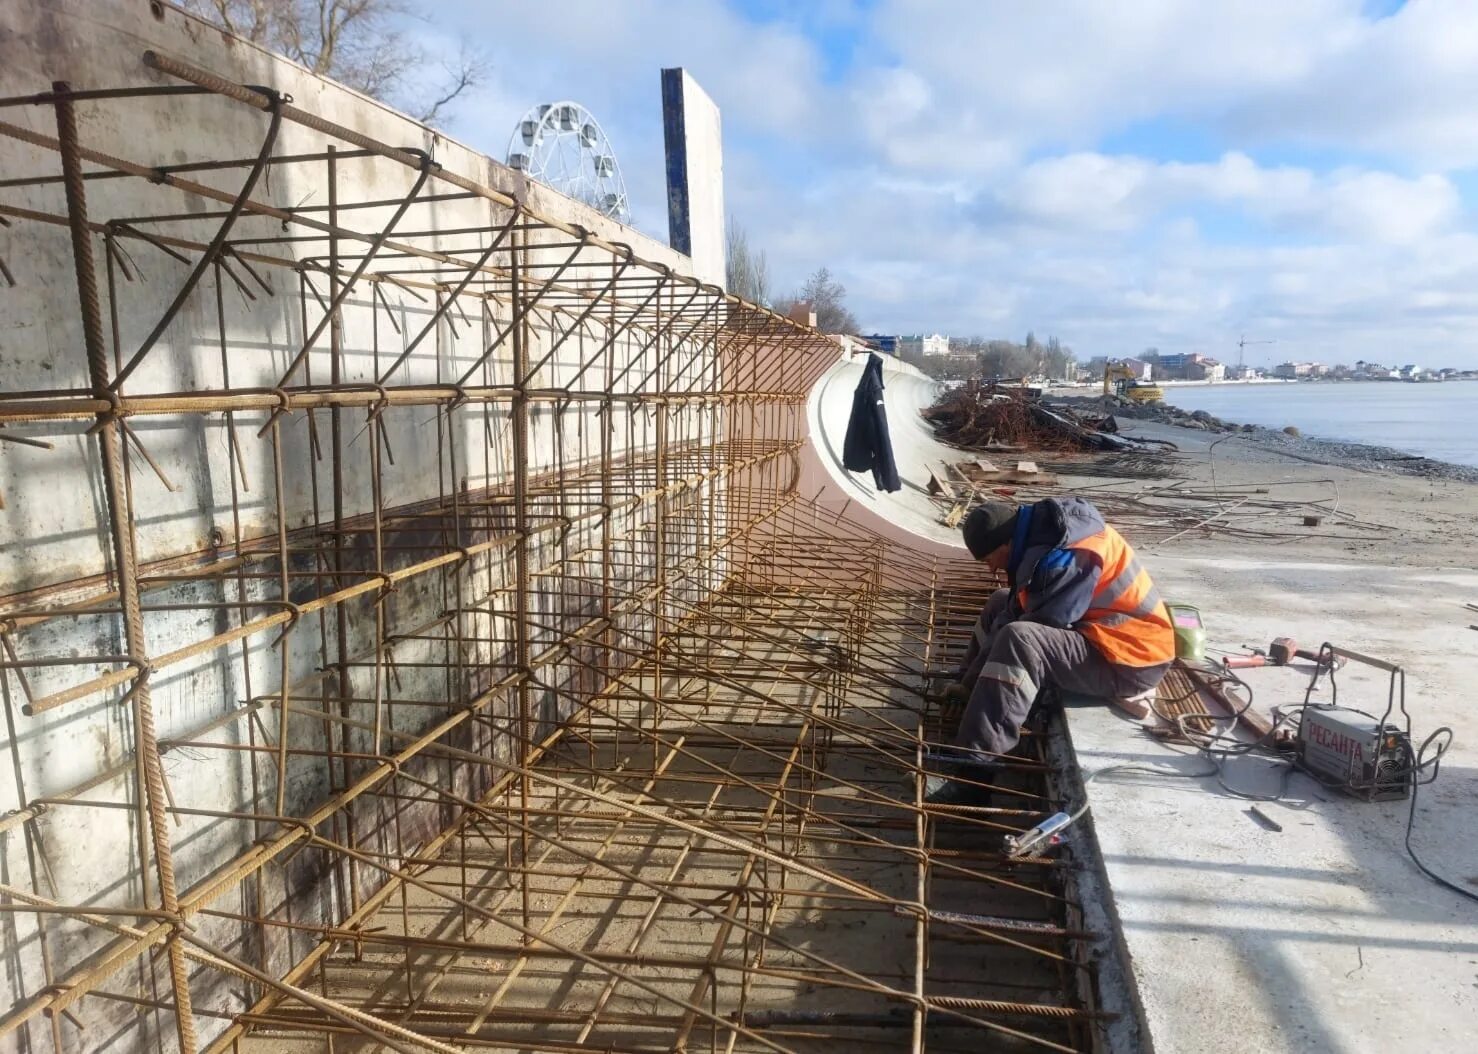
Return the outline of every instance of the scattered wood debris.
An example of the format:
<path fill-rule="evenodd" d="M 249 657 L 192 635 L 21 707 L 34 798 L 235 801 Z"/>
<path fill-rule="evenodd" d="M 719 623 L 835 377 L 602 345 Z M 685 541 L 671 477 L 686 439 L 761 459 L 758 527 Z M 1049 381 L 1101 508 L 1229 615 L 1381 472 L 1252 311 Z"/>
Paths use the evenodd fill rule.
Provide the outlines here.
<path fill-rule="evenodd" d="M 939 402 L 921 412 L 941 440 L 964 448 L 995 452 L 1050 451 L 1109 451 L 1157 448 L 1176 449 L 1172 443 L 1120 436 L 1112 416 L 1085 418 L 1066 408 L 1046 406 L 1021 391 L 974 380 L 946 392 Z"/>

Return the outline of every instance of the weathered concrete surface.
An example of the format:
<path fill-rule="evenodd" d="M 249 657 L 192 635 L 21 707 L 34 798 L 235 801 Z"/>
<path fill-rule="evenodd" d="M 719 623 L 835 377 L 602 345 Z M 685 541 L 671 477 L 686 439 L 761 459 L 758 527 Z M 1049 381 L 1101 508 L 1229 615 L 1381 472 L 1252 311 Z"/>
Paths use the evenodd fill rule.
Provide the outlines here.
<path fill-rule="evenodd" d="M 846 511 L 846 517 L 891 537 L 909 537 L 922 548 L 943 556 L 958 556 L 959 532 L 940 523 L 941 507 L 929 497 L 927 486 L 931 467 L 964 457 L 958 449 L 939 443 L 918 411 L 934 403 L 939 384 L 912 366 L 884 355 L 884 399 L 896 463 L 903 489 L 889 494 L 876 490 L 870 473 L 850 473 L 842 466 L 842 448 L 854 392 L 867 358 L 863 353 L 840 360 L 813 388 L 807 410 L 813 443 L 803 462 L 801 492 L 825 505 Z"/>
<path fill-rule="evenodd" d="M 149 48 L 242 83 L 270 85 L 291 94 L 298 106 L 386 143 L 425 150 L 449 170 L 525 199 L 534 211 L 584 227 L 680 274 L 692 273 L 688 258 L 518 174 L 381 104 L 228 35 L 169 5 L 125 0 L 31 0 L 0 6 L 0 97 L 45 92 L 59 79 L 77 90 L 176 84 L 141 61 Z M 18 425 L 14 433 L 52 442 L 54 450 L 0 444 L 0 596 L 13 605 L 43 607 L 98 588 L 111 559 L 96 443 L 86 435 L 89 420 Z M 241 483 L 235 479 L 224 415 L 136 416 L 131 427 L 173 481 L 169 489 L 141 462 L 133 470 L 139 557 L 144 564 L 231 550 L 238 540 L 272 535 L 277 520 L 270 440 L 258 437 L 264 414 L 237 414 Z M 227 279 L 208 273 L 127 384 L 127 394 L 221 389 L 261 388 L 274 386 L 322 314 L 323 275 L 268 268 L 274 294 L 248 299 Z M 67 227 L 18 219 L 0 231 L 0 248 L 18 283 L 0 297 L 0 391 L 89 387 Z M 84 797 L 118 804 L 132 797 L 133 716 L 116 691 L 15 721 L 16 773 L 0 782 L 0 813 L 30 798 L 60 794 L 114 766 L 122 773 L 91 788 Z M 79 103 L 76 116 L 84 145 L 147 167 L 256 155 L 269 122 L 262 113 L 209 94 Z M 500 484 L 512 474 L 513 449 L 508 411 L 443 413 L 420 407 L 390 410 L 382 420 L 395 460 L 382 468 L 386 504 L 406 504 Z M 55 884 L 43 891 L 65 902 L 113 905 L 140 900 L 135 812 L 58 805 L 35 821 Z M 281 667 L 272 634 L 182 660 L 150 679 L 159 736 L 182 737 L 279 689 Z M 143 242 L 126 242 L 134 275 L 115 274 L 97 237 L 93 240 L 105 318 L 117 309 L 116 354 L 126 361 L 162 315 L 192 267 Z M 430 320 L 435 304 L 384 286 L 380 309 L 363 286 L 342 305 L 343 380 L 370 384 Z M 166 748 L 163 767 L 178 802 L 199 809 L 250 812 L 271 767 L 237 751 Z M 87 195 L 92 222 L 215 209 L 214 219 L 166 221 L 151 228 L 206 243 L 219 224 L 220 204 L 137 178 L 88 180 Z M 494 302 L 481 320 L 469 302 L 464 325 L 444 318 L 388 382 L 393 386 L 445 382 L 472 368 L 509 312 Z M 292 413 L 280 419 L 285 475 L 281 498 L 289 530 L 324 521 L 334 504 L 330 460 L 310 447 L 307 413 Z M 191 816 L 175 829 L 175 868 L 183 890 L 246 850 L 263 832 L 250 822 Z M 599 411 L 532 414 L 526 462 L 531 476 L 599 457 Z M 322 855 L 309 850 L 271 873 L 242 910 L 285 911 L 302 922 L 332 914 Z M 54 619 L 8 638 L 23 660 L 125 652 L 116 616 Z M 466 230 L 487 230 L 508 221 L 508 208 L 462 196 L 416 205 L 396 230 L 431 232 L 422 239 L 441 252 L 468 252 Z M 295 755 L 288 760 L 284 811 L 300 816 L 328 795 L 335 778 L 321 757 L 321 722 L 297 716 L 288 720 Z M 35 917 L 7 912 L 0 929 L 7 955 L 0 971 L 0 1004 L 30 997 L 45 987 Z M 351 154 L 342 144 L 336 174 L 340 202 L 397 201 L 415 183 L 414 171 Z M 148 1019 L 126 1004 L 90 998 L 73 1009 L 88 1030 L 80 1043 L 158 1049 Z M 279 208 L 325 208 L 326 167 L 317 163 L 272 165 L 253 199 Z M 201 608 L 150 612 L 145 629 L 151 655 L 181 648 L 225 628 L 225 614 Z M 399 648 L 402 699 L 446 700 L 448 680 L 434 669 L 436 644 L 413 638 Z M 373 507 L 369 446 L 358 414 L 345 444 L 344 514 L 352 517 Z M 389 631 L 419 626 L 448 607 L 440 585 L 421 578 L 384 603 Z M 59 920 L 51 928 L 53 960 L 70 967 L 108 938 L 96 927 Z M 57 174 L 57 153 L 6 138 L 0 163 L 5 179 Z M 223 603 L 237 598 L 229 583 L 205 581 L 155 591 L 149 601 L 163 605 Z M 309 619 L 285 637 L 291 671 L 316 670 L 328 648 Z M 61 663 L 29 671 L 29 686 L 37 696 L 86 679 L 98 669 Z M 53 214 L 64 212 L 59 185 L 5 189 L 3 204 Z M 541 567 L 592 544 L 589 528 L 530 546 L 531 566 Z M 324 136 L 285 121 L 274 147 L 277 155 L 322 152 Z M 57 134 L 53 107 L 10 107 L 2 119 L 48 138 Z M 0 839 L 0 869 L 11 883 L 27 873 L 27 843 L 17 829 Z M 582 365 L 571 341 L 535 377 L 535 385 L 565 385 Z M 231 235 L 248 248 L 285 231 L 272 217 L 242 216 Z M 407 809 L 402 825 L 407 846 L 445 823 L 433 810 Z M 615 452 L 652 445 L 655 425 L 637 419 L 611 437 Z M 329 336 L 322 335 L 293 382 L 329 377 Z M 227 985 L 208 974 L 194 995 L 201 1005 L 240 1007 Z M 391 731 L 420 731 L 435 711 L 410 705 L 386 717 Z M 293 934 L 265 951 L 263 960 L 283 965 L 302 955 L 312 938 Z M 197 182 L 234 195 L 245 176 L 238 168 L 192 173 Z M 373 638 L 374 619 L 361 607 L 349 626 L 349 651 L 358 654 Z M 323 257 L 329 248 L 323 240 L 266 247 L 294 261 Z M 358 209 L 345 224 L 378 232 L 394 210 L 390 205 Z M 504 344 L 482 372 L 482 383 L 508 383 L 512 354 Z M 201 935 L 229 946 L 241 935 L 234 923 L 206 918 Z M 534 320 L 527 331 L 531 358 L 550 347 L 553 326 Z M 376 671 L 360 665 L 350 686 L 358 697 L 373 695 Z M 513 571 L 502 558 L 476 564 L 500 585 Z M 12 708 L 24 700 L 16 674 L 6 670 L 3 689 Z M 637 357 L 645 334 L 633 331 L 615 354 Z M 249 733 L 239 717 L 226 742 L 243 745 Z M 701 438 L 712 433 L 674 418 L 674 430 Z M 490 667 L 497 659 L 488 644 L 471 661 Z M 250 585 L 244 598 L 256 601 L 275 589 Z M 634 388 L 643 370 L 633 370 L 614 389 Z M 260 716 L 275 737 L 278 719 L 269 708 Z M 693 369 L 703 369 L 709 353 L 695 346 Z M 320 411 L 317 429 L 328 444 L 328 414 Z M 467 738 L 461 747 L 494 750 L 492 743 Z M 29 1039 L 50 1049 L 39 1021 Z"/>
<path fill-rule="evenodd" d="M 1360 803 L 1293 776 L 1287 802 L 1258 806 L 1284 828 L 1273 833 L 1248 813 L 1250 802 L 1225 793 L 1214 780 L 1166 779 L 1121 772 L 1089 784 L 1095 829 L 1155 1046 L 1158 1051 L 1382 1052 L 1400 1049 L 1469 1050 L 1478 1018 L 1478 907 L 1426 880 L 1403 853 L 1408 802 Z M 1314 644 L 1326 640 L 1404 664 L 1415 738 L 1449 724 L 1456 738 L 1436 783 L 1420 790 L 1414 843 L 1429 867 L 1478 892 L 1478 752 L 1478 721 L 1470 702 L 1477 666 L 1460 601 L 1478 596 L 1478 573 L 1466 570 L 1385 567 L 1207 557 L 1158 556 L 1152 570 L 1165 592 L 1199 604 L 1215 642 L 1233 648 L 1287 634 Z M 1084 771 L 1122 762 L 1200 772 L 1204 760 L 1175 753 L 1137 733 L 1130 721 L 1102 707 L 1070 712 L 1071 735 Z M 1247 670 L 1259 710 L 1301 702 L 1308 675 L 1305 668 Z M 1381 713 L 1386 699 L 1385 675 L 1351 666 L 1338 675 L 1340 703 Z M 1275 792 L 1279 778 L 1268 762 L 1249 760 L 1228 765 L 1225 780 L 1242 791 Z"/>
<path fill-rule="evenodd" d="M 693 273 L 687 257 L 521 175 L 383 105 L 170 7 L 111 0 L 59 0 L 0 6 L 0 90 L 8 97 L 40 92 L 62 79 L 78 90 L 178 83 L 143 65 L 143 52 L 152 48 L 239 82 L 273 86 L 292 95 L 297 106 L 385 142 L 425 150 L 448 169 L 512 194 L 519 187 L 532 210 L 569 220 L 684 274 Z M 107 548 L 97 526 L 101 498 L 91 449 L 79 428 L 31 435 L 57 443 L 53 452 L 8 447 L 0 461 L 0 595 L 94 574 Z M 290 274 L 273 276 L 276 294 L 248 303 L 231 283 L 225 291 L 225 350 L 220 351 L 213 280 L 205 279 L 128 382 L 129 394 L 221 388 L 228 358 L 232 388 L 274 387 L 318 317 L 316 295 Z M 10 391 L 89 386 L 66 227 L 19 221 L 0 231 L 0 247 L 19 284 L 0 300 L 0 389 Z M 146 166 L 255 155 L 269 122 L 263 113 L 220 98 L 205 95 L 81 104 L 76 112 L 84 145 Z M 152 514 L 140 526 L 140 558 L 145 561 L 206 549 L 215 529 L 231 540 L 229 453 L 222 419 L 136 421 L 135 428 L 177 487 L 168 492 L 152 478 L 142 486 Z M 140 277 L 116 277 L 121 349 L 126 359 L 163 313 L 190 268 L 147 245 L 124 241 Z M 367 293 L 350 298 L 343 311 L 344 382 L 371 383 L 405 343 L 388 326 Z M 95 223 L 220 205 L 131 178 L 88 182 L 89 214 Z M 443 323 L 391 379 L 396 384 L 435 383 L 475 361 L 484 346 L 481 329 Z M 413 501 L 436 491 L 435 447 L 416 440 L 436 424 L 429 410 L 391 436 L 397 462 L 387 469 L 386 489 Z M 414 171 L 361 158 L 345 158 L 336 165 L 341 202 L 398 201 L 415 183 Z M 255 200 L 283 208 L 326 203 L 323 165 L 275 165 L 257 186 Z M 398 229 L 453 230 L 501 224 L 507 210 L 478 198 L 414 207 Z M 508 473 L 509 443 L 485 457 L 484 424 L 466 419 L 457 462 L 468 467 L 469 484 Z M 301 471 L 288 474 L 287 509 L 293 528 L 314 521 L 314 503 L 327 507 L 328 481 Z M 6 138 L 3 170 L 8 178 L 59 172 L 56 152 Z M 5 190 L 3 203 L 52 213 L 63 209 L 59 185 Z M 48 137 L 56 136 L 56 112 L 45 105 L 10 108 L 2 119 Z M 323 135 L 285 121 L 274 146 L 278 155 L 323 150 Z M 305 466 L 310 443 L 303 414 L 283 421 L 286 464 Z M 429 305 L 391 289 L 387 301 L 414 335 L 430 312 Z M 541 415 L 533 424 L 537 472 L 557 461 L 552 419 Z M 270 469 L 264 443 L 241 443 L 241 456 L 255 496 Z M 276 527 L 268 502 L 244 501 L 242 535 L 257 536 Z M 220 215 L 156 225 L 168 234 L 208 242 Z M 241 243 L 283 234 L 272 217 L 244 216 L 232 230 Z M 293 381 L 327 378 L 327 337 L 323 335 Z M 195 180 L 234 195 L 245 176 L 240 169 L 194 173 Z M 579 368 L 568 346 L 535 383 L 559 385 Z M 389 205 L 354 210 L 356 229 L 379 231 L 395 210 Z M 367 476 L 351 476 L 346 514 L 366 512 L 371 498 Z M 106 307 L 110 292 L 101 242 L 94 252 Z M 433 246 L 443 251 L 460 251 L 468 239 L 449 233 Z M 321 241 L 284 250 L 309 258 L 328 253 Z M 490 365 L 506 372 L 512 354 L 502 349 Z M 51 501 L 59 487 L 87 500 Z M 567 435 L 566 458 L 579 455 Z"/>

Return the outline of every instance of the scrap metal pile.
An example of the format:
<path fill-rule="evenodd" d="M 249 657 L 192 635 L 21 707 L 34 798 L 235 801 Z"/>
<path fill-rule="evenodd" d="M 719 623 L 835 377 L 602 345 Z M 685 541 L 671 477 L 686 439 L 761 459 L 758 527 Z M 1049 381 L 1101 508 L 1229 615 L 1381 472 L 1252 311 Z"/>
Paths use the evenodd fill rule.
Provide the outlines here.
<path fill-rule="evenodd" d="M 1112 417 L 1088 418 L 1061 407 L 1048 408 L 1030 396 L 1027 390 L 973 380 L 946 392 L 938 402 L 922 412 L 940 440 L 962 448 L 990 451 L 1015 451 L 1026 450 L 1060 452 L 1145 450 L 1154 447 L 1174 449 L 1173 444 L 1119 436 Z"/>

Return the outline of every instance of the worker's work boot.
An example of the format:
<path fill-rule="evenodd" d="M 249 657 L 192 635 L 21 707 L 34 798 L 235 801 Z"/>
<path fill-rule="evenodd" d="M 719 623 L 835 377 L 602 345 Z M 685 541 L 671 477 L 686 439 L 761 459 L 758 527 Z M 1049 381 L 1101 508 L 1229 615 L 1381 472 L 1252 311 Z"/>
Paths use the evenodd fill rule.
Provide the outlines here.
<path fill-rule="evenodd" d="M 982 794 L 988 798 L 988 791 L 965 784 L 947 775 L 941 774 L 930 774 L 925 777 L 923 803 L 930 805 L 962 805 L 981 804 L 979 799 Z"/>
<path fill-rule="evenodd" d="M 988 805 L 990 801 L 990 789 L 976 784 L 991 782 L 998 766 L 991 762 L 968 759 L 962 759 L 946 763 L 938 773 L 925 774 L 923 801 L 928 805 Z"/>
<path fill-rule="evenodd" d="M 1119 696 L 1110 698 L 1110 704 L 1116 709 L 1137 720 L 1147 717 L 1153 708 L 1157 693 L 1157 689 L 1152 688 L 1130 696 Z"/>

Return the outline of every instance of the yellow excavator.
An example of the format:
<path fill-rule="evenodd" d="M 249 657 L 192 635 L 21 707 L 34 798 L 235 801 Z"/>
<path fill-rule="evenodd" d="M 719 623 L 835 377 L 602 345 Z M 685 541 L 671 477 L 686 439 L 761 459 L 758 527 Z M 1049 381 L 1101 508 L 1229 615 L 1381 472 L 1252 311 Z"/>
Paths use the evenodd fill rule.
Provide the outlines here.
<path fill-rule="evenodd" d="M 1103 380 L 1103 391 L 1105 395 L 1114 394 L 1140 404 L 1155 404 L 1164 402 L 1164 391 L 1157 385 L 1139 380 L 1137 374 L 1120 360 L 1108 360 L 1105 365 Z"/>

